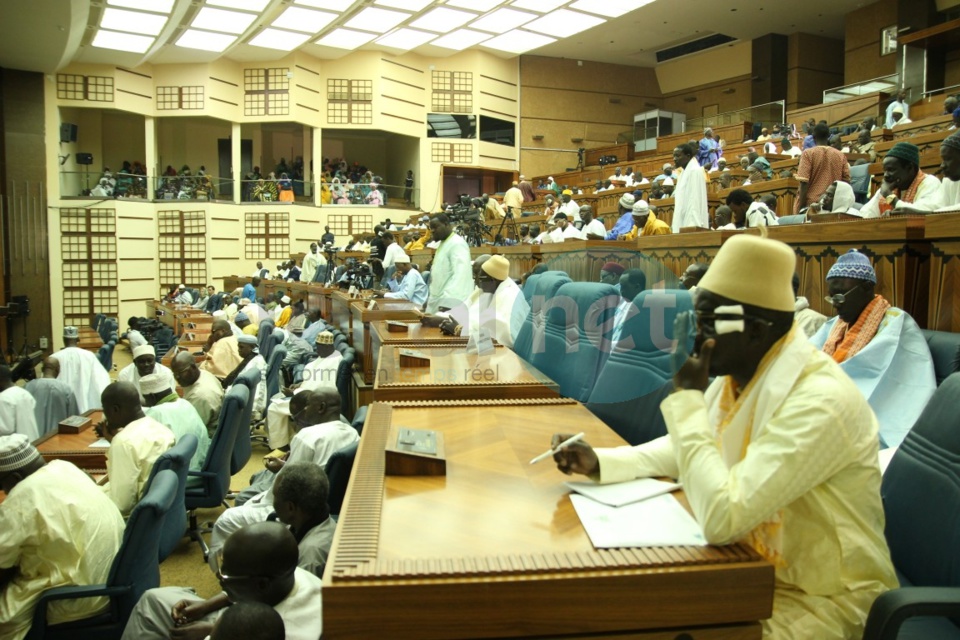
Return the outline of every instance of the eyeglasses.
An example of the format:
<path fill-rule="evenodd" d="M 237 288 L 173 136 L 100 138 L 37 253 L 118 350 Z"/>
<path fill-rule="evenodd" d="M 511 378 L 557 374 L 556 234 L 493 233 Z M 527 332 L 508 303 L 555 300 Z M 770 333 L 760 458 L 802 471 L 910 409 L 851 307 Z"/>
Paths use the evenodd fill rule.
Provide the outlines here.
<path fill-rule="evenodd" d="M 288 570 L 278 575 L 227 575 L 222 573 L 221 569 L 223 561 L 223 549 L 216 552 L 215 558 L 216 566 L 215 574 L 219 582 L 233 582 L 258 578 L 275 579 L 281 578 L 291 574 L 296 570 L 296 566 L 292 567 Z"/>
<path fill-rule="evenodd" d="M 835 307 L 841 306 L 845 303 L 848 296 L 862 286 L 862 283 L 855 286 L 845 293 L 824 296 L 825 301 Z"/>

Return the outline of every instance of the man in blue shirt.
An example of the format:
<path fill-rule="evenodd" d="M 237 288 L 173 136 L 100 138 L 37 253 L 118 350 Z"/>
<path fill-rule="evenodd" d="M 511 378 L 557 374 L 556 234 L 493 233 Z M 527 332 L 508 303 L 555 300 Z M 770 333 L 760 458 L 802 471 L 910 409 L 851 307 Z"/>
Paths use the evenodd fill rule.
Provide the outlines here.
<path fill-rule="evenodd" d="M 403 276 L 396 291 L 382 294 L 383 298 L 408 300 L 421 307 L 425 304 L 428 296 L 428 287 L 419 272 L 411 264 L 409 256 L 404 254 L 395 258 L 396 271 Z"/>
<path fill-rule="evenodd" d="M 261 280 L 259 277 L 254 277 L 251 282 L 244 285 L 241 297 L 247 299 L 252 303 L 256 303 L 257 297 L 257 293 L 256 289 L 260 286 Z"/>

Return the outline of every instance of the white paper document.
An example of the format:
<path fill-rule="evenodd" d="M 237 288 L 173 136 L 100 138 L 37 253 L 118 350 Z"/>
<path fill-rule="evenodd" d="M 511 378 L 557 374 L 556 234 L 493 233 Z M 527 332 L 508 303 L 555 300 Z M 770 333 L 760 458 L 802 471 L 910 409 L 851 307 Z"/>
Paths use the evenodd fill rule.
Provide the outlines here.
<path fill-rule="evenodd" d="M 604 485 L 593 482 L 565 482 L 566 486 L 575 492 L 612 507 L 618 507 L 674 491 L 680 488 L 681 484 L 662 481 L 651 478 L 641 478 L 629 481 Z"/>
<path fill-rule="evenodd" d="M 602 504 L 582 495 L 571 494 L 570 498 L 587 533 L 595 548 L 604 548 L 705 545 L 706 541 L 698 524 L 673 496 L 664 494 L 617 508 Z"/>
<path fill-rule="evenodd" d="M 110 448 L 110 443 L 106 439 L 101 438 L 87 446 L 89 448 Z"/>

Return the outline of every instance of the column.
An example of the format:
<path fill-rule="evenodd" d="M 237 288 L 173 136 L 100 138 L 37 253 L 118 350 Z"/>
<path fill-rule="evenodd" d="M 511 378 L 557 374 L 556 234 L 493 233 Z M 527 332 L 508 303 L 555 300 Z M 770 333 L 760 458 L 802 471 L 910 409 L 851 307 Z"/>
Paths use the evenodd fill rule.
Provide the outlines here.
<path fill-rule="evenodd" d="M 234 204 L 240 204 L 242 196 L 243 185 L 241 181 L 242 177 L 241 150 L 241 124 L 237 123 L 232 123 L 231 138 L 231 169 L 233 184 L 233 200 Z"/>

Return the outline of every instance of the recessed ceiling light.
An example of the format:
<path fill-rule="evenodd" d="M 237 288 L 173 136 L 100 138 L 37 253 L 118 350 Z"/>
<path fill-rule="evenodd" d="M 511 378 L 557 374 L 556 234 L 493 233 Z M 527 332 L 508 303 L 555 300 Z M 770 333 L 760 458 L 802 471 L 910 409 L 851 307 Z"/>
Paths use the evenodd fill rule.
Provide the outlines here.
<path fill-rule="evenodd" d="M 299 31 L 309 32 L 310 34 L 314 34 L 320 31 L 338 17 L 337 14 L 333 13 L 318 11 L 296 7 L 289 7 L 273 22 L 273 26 Z"/>
<path fill-rule="evenodd" d="M 152 45 L 155 39 L 151 37 L 118 32 L 99 29 L 92 42 L 92 46 L 101 48 L 125 51 L 136 53 L 145 53 Z"/>
<path fill-rule="evenodd" d="M 429 41 L 434 38 L 436 34 L 407 28 L 401 28 L 374 41 L 378 44 L 389 47 L 404 50 L 408 50 L 413 49 Z"/>
<path fill-rule="evenodd" d="M 187 48 L 218 52 L 222 52 L 227 48 L 236 40 L 236 36 L 218 33 L 188 29 L 183 34 L 176 42 L 176 46 Z"/>
<path fill-rule="evenodd" d="M 358 13 L 343 26 L 347 27 L 379 33 L 384 33 L 392 29 L 411 16 L 411 14 L 371 7 L 366 7 Z"/>
<path fill-rule="evenodd" d="M 295 0 L 295 4 L 303 5 L 321 9 L 325 9 L 340 12 L 346 11 L 350 6 L 354 4 L 355 0 Z"/>
<path fill-rule="evenodd" d="M 520 26 L 538 17 L 536 14 L 527 13 L 507 8 L 501 8 L 473 22 L 470 27 L 479 29 L 496 33 L 502 33 Z"/>
<path fill-rule="evenodd" d="M 383 6 L 416 12 L 433 3 L 433 0 L 376 0 L 375 5 Z"/>
<path fill-rule="evenodd" d="M 526 9 L 543 12 L 548 12 L 562 5 L 566 4 L 569 0 L 514 0 L 511 5 L 522 9 Z"/>
<path fill-rule="evenodd" d="M 445 33 L 457 28 L 478 16 L 476 14 L 442 7 L 437 7 L 428 12 L 416 20 L 412 22 L 410 26 Z"/>
<path fill-rule="evenodd" d="M 491 38 L 491 34 L 467 29 L 460 29 L 455 31 L 434 40 L 429 44 L 458 51 L 463 50 L 480 43 Z"/>
<path fill-rule="evenodd" d="M 462 8 L 469 9 L 481 12 L 485 12 L 490 10 L 497 6 L 503 4 L 504 0 L 448 0 L 446 4 L 449 6 L 454 6 Z"/>
<path fill-rule="evenodd" d="M 255 37 L 249 41 L 250 45 L 286 51 L 290 51 L 297 48 L 309 39 L 311 35 L 271 28 L 267 28 Z"/>
<path fill-rule="evenodd" d="M 159 35 L 168 19 L 169 16 L 117 9 L 108 7 L 104 10 L 100 25 L 100 27 L 106 29 L 154 36 Z"/>
<path fill-rule="evenodd" d="M 316 41 L 315 44 L 325 46 L 351 50 L 363 45 L 377 37 L 375 34 L 368 33 L 342 28 L 338 28 Z"/>
<path fill-rule="evenodd" d="M 169 14 L 173 7 L 175 0 L 107 0 L 107 5 L 122 7 Z"/>
<path fill-rule="evenodd" d="M 609 18 L 616 18 L 651 3 L 655 0 L 578 0 L 570 5 L 569 8 L 582 10 Z"/>
<path fill-rule="evenodd" d="M 503 34 L 485 42 L 481 46 L 503 51 L 519 54 L 556 42 L 556 39 L 542 35 L 518 29 Z"/>
<path fill-rule="evenodd" d="M 205 29 L 213 31 L 241 34 L 245 32 L 257 17 L 256 14 L 231 11 L 207 7 L 203 7 L 196 15 L 191 26 L 195 28 Z"/>
<path fill-rule="evenodd" d="M 252 11 L 257 12 L 261 11 L 269 4 L 270 0 L 206 0 L 206 4 L 224 7 L 232 9 Z"/>
<path fill-rule="evenodd" d="M 525 25 L 525 29 L 553 36 L 567 37 L 606 22 L 603 18 L 564 9 L 559 9 Z"/>

